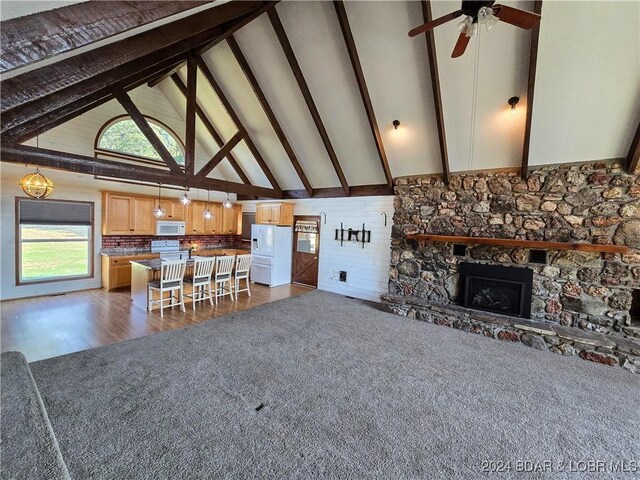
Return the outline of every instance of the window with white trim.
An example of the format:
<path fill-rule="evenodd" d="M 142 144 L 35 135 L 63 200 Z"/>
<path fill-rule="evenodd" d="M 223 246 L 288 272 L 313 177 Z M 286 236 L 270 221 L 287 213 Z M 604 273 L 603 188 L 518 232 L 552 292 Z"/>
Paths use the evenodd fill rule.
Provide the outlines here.
<path fill-rule="evenodd" d="M 17 285 L 86 278 L 93 277 L 93 250 L 94 206 L 93 202 L 83 202 L 52 200 L 37 200 L 25 198 L 16 198 L 16 236 L 17 242 L 16 263 Z"/>

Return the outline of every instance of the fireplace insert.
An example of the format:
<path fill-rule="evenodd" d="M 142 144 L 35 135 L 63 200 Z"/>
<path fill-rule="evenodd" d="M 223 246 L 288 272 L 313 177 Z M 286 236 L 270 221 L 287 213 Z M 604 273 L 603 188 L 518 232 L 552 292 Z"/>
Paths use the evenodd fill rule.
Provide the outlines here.
<path fill-rule="evenodd" d="M 461 263 L 459 268 L 461 292 L 460 298 L 462 306 L 501 314 L 526 318 L 530 318 L 532 290 L 533 271 L 527 268 L 467 263 Z"/>

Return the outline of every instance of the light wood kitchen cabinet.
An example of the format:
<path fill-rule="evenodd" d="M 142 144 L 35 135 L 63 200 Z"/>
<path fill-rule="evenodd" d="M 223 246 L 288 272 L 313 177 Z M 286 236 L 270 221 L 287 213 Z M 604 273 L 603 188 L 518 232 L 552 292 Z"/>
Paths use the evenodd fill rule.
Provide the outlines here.
<path fill-rule="evenodd" d="M 102 233 L 105 235 L 151 235 L 155 234 L 155 218 L 152 212 L 155 205 L 155 199 L 151 197 L 136 196 L 109 192 L 103 192 L 103 210 Z"/>
<path fill-rule="evenodd" d="M 200 235 L 207 234 L 204 215 L 203 215 L 206 208 L 206 202 L 193 201 L 185 208 L 186 212 L 186 235 Z"/>
<path fill-rule="evenodd" d="M 165 208 L 166 213 L 162 220 L 179 221 L 185 221 L 185 207 L 179 200 L 173 199 L 162 199 L 161 202 L 162 207 Z"/>
<path fill-rule="evenodd" d="M 143 254 L 145 255 L 122 256 L 102 256 L 102 286 L 107 292 L 119 288 L 126 287 L 131 285 L 131 266 L 130 261 L 145 260 L 155 258 L 159 258 L 159 254 Z"/>
<path fill-rule="evenodd" d="M 223 234 L 227 234 L 240 235 L 242 232 L 242 205 L 238 204 L 234 204 L 231 208 L 223 208 L 223 228 Z"/>
<path fill-rule="evenodd" d="M 294 203 L 280 202 L 278 203 L 261 203 L 257 205 L 256 214 L 256 223 L 260 224 L 264 224 L 288 226 L 293 226 L 293 221 Z"/>
<path fill-rule="evenodd" d="M 223 207 L 221 203 L 210 203 L 210 210 L 214 216 L 212 218 L 205 221 L 205 227 L 207 234 L 220 235 L 224 234 L 223 225 Z"/>

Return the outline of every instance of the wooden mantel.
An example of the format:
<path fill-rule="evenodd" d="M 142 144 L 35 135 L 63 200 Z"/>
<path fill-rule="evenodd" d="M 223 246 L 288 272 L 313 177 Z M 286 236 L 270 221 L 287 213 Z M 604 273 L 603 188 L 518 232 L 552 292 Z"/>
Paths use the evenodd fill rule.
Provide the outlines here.
<path fill-rule="evenodd" d="M 543 241 L 537 241 L 514 239 L 504 239 L 480 237 L 454 236 L 423 234 L 408 234 L 406 238 L 412 240 L 448 243 L 501 246 L 539 249 L 548 250 L 573 250 L 590 252 L 613 253 L 625 253 L 629 252 L 629 247 L 618 245 L 606 245 L 586 243 L 555 242 Z"/>

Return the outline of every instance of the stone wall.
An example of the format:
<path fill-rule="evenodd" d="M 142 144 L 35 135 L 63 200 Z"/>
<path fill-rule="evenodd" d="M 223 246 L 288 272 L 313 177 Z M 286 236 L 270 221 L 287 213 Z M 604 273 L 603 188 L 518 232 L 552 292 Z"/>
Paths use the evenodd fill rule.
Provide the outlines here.
<path fill-rule="evenodd" d="M 448 187 L 437 177 L 414 177 L 397 179 L 389 287 L 389 294 L 417 298 L 437 304 L 457 303 L 458 298 L 458 265 L 461 261 L 526 266 L 534 270 L 532 319 L 599 332 L 640 336 L 640 329 L 631 325 L 629 312 L 633 289 L 640 289 L 640 176 L 626 174 L 618 161 L 533 169 L 528 180 L 521 180 L 516 173 L 480 173 L 454 176 Z M 528 249 L 469 245 L 465 256 L 454 256 L 452 244 L 411 241 L 405 236 L 414 233 L 626 245 L 632 249 L 628 254 L 606 254 L 569 251 L 549 251 L 547 264 L 529 263 Z"/>

